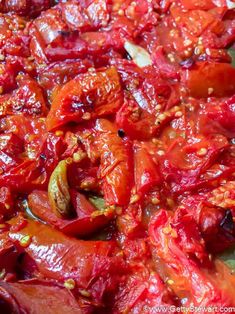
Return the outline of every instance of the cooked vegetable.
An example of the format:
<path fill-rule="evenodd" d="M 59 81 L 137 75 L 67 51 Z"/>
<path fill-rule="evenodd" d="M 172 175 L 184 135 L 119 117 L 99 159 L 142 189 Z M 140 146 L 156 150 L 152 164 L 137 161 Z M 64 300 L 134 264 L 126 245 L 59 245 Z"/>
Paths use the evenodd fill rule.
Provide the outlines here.
<path fill-rule="evenodd" d="M 224 252 L 223 254 L 219 255 L 219 258 L 225 262 L 234 272 L 235 270 L 235 252 L 234 248 L 232 249 L 230 249 Z"/>
<path fill-rule="evenodd" d="M 235 49 L 234 48 L 230 48 L 229 50 L 228 48 L 228 53 L 230 56 L 232 60 L 231 64 L 232 64 L 233 67 L 235 67 Z"/>
<path fill-rule="evenodd" d="M 106 207 L 104 198 L 99 197 L 95 196 L 91 196 L 90 195 L 89 200 L 98 210 L 104 210 L 105 208 Z"/>
<path fill-rule="evenodd" d="M 67 177 L 67 161 L 62 159 L 52 173 L 48 186 L 48 191 L 49 201 L 51 206 L 55 213 L 59 215 L 59 216 L 66 217 L 70 215 L 71 211 L 71 204 L 70 200 L 69 187 Z"/>
<path fill-rule="evenodd" d="M 116 314 L 154 314 L 160 312 L 224 312 L 235 309 L 235 51 L 235 1 L 219 0 L 80 0 L 0 0 L 0 314 L 17 313 L 38 314 L 47 313 Z"/>
<path fill-rule="evenodd" d="M 151 57 L 150 56 L 148 52 L 140 46 L 138 46 L 130 42 L 126 41 L 124 45 L 124 46 L 126 50 L 129 54 L 133 60 L 139 67 L 143 67 L 147 66 L 152 65 Z"/>
<path fill-rule="evenodd" d="M 227 6 L 229 9 L 234 9 L 235 8 L 235 4 L 233 0 L 226 0 Z"/>

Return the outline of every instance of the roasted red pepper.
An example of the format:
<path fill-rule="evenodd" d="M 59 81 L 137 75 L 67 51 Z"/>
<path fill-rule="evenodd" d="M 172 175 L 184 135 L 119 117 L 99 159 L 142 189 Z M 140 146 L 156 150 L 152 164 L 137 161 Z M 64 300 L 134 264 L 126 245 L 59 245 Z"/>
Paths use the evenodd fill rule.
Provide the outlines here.
<path fill-rule="evenodd" d="M 13 226 L 8 233 L 8 237 L 19 253 L 25 253 L 25 259 L 30 258 L 32 266 L 28 266 L 27 272 L 34 276 L 43 276 L 44 278 L 56 280 L 63 283 L 70 279 L 74 282 L 74 286 L 78 292 L 84 289 L 87 290 L 87 294 L 91 295 L 97 302 L 101 302 L 104 294 L 114 289 L 117 282 L 118 277 L 122 273 L 115 274 L 116 266 L 122 267 L 122 262 L 120 257 L 118 257 L 118 251 L 114 242 L 94 241 L 83 241 L 67 237 L 60 232 L 37 222 L 18 220 L 9 221 Z M 110 279 L 116 277 L 115 281 Z"/>
<path fill-rule="evenodd" d="M 120 86 L 118 74 L 114 67 L 104 71 L 84 74 L 70 81 L 65 85 L 61 89 L 55 97 L 52 103 L 52 106 L 47 118 L 47 127 L 49 130 L 57 128 L 69 122 L 80 122 L 86 120 L 90 120 L 93 114 L 96 117 L 110 114 L 114 114 L 122 103 L 122 94 Z"/>
<path fill-rule="evenodd" d="M 29 280 L 27 281 L 23 281 L 20 283 L 8 283 L 2 282 L 0 285 L 0 293 L 1 303 L 0 308 L 2 312 L 7 313 L 17 312 L 19 313 L 24 312 L 28 312 L 41 313 L 43 309 L 48 313 L 85 313 L 91 313 L 92 309 L 92 305 L 86 305 L 85 301 L 79 300 L 77 301 L 70 292 L 70 291 L 58 285 L 56 285 L 46 281 Z M 50 306 L 48 309 L 48 302 Z"/>
<path fill-rule="evenodd" d="M 128 204 L 130 196 L 130 192 L 133 183 L 132 166 L 133 168 L 132 154 L 130 145 L 129 141 L 121 138 L 118 134 L 118 130 L 112 123 L 107 120 L 103 119 L 98 119 L 96 125 L 96 130 L 98 138 L 98 148 L 101 154 L 101 161 L 100 176 L 103 182 L 103 190 L 108 204 L 113 205 L 123 205 Z"/>
<path fill-rule="evenodd" d="M 47 192 L 41 191 L 33 191 L 29 196 L 29 207 L 33 214 L 37 217 L 51 225 L 54 226 L 66 234 L 77 236 L 82 236 L 91 234 L 104 227 L 113 216 L 113 210 L 100 210 L 96 208 L 87 200 L 85 196 L 74 190 L 70 190 L 72 201 L 74 206 L 75 216 L 69 219 L 62 219 L 57 216 L 52 210 L 49 203 L 48 198 Z"/>
<path fill-rule="evenodd" d="M 234 268 L 235 222 L 235 31 L 235 4 L 230 0 L 138 0 L 62 0 L 0 0 L 0 313 L 23 313 L 146 314 L 199 311 L 204 313 L 234 308 L 235 280 Z"/>

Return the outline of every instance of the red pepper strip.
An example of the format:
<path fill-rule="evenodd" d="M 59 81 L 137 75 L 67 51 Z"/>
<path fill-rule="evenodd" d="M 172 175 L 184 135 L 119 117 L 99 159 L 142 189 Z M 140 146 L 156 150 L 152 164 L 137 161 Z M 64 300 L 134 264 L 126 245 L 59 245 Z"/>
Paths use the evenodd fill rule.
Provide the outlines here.
<path fill-rule="evenodd" d="M 2 107 L 0 115 L 2 118 L 2 116 L 18 114 L 24 114 L 27 116 L 38 117 L 45 116 L 48 110 L 47 109 L 42 90 L 35 80 L 31 79 L 29 76 L 25 75 L 21 79 L 18 84 L 19 85 L 18 89 L 14 90 L 13 93 L 5 94 L 0 96 L 0 102 Z"/>
<path fill-rule="evenodd" d="M 92 306 L 85 305 L 79 304 L 79 300 L 77 302 L 71 292 L 68 290 L 59 286 L 49 282 L 45 282 L 41 281 L 32 280 L 30 281 L 24 281 L 17 283 L 12 283 L 0 282 L 0 313 L 31 313 L 38 314 L 45 313 L 52 314 L 56 313 L 61 314 L 87 314 L 91 312 Z"/>
<path fill-rule="evenodd" d="M 179 193 L 186 190 L 191 190 L 209 183 L 219 177 L 224 177 L 233 171 L 234 167 L 228 167 L 222 164 L 216 163 L 222 152 L 229 148 L 229 144 L 227 138 L 218 134 L 196 141 L 197 137 L 185 140 L 176 139 L 176 140 L 168 149 L 167 153 L 160 160 L 161 173 L 166 181 L 171 182 L 172 191 Z M 206 148 L 206 153 L 200 157 L 200 148 Z"/>
<path fill-rule="evenodd" d="M 209 10 L 217 7 L 220 8 L 227 8 L 227 1 L 225 0 L 181 0 L 181 2 L 185 9 L 190 10 L 200 9 L 201 10 Z"/>
<path fill-rule="evenodd" d="M 165 285 L 157 273 L 153 272 L 149 273 L 147 268 L 142 271 L 136 269 L 135 274 L 130 276 L 125 284 L 116 296 L 116 300 L 112 314 L 113 313 L 128 313 L 132 314 L 137 313 L 158 313 L 161 308 L 166 310 L 165 314 L 166 313 L 170 313 L 170 307 L 176 304 L 173 299 L 173 294 L 172 296 L 169 288 Z"/>
<path fill-rule="evenodd" d="M 25 221 L 25 227 L 22 223 L 19 218 L 10 220 L 12 226 L 9 232 L 9 238 L 16 247 L 19 252 L 25 252 L 35 263 L 41 275 L 45 277 L 63 282 L 68 279 L 74 279 L 77 289 L 87 289 L 97 302 L 100 302 L 105 291 L 115 287 L 117 282 L 116 278 L 118 277 L 117 269 L 121 270 L 122 266 L 122 262 L 121 258 L 115 256 L 115 243 L 111 241 L 107 242 L 97 241 L 84 241 L 73 238 L 69 238 L 62 233 L 48 226 L 32 221 Z M 16 227 L 20 223 L 19 229 Z"/>
<path fill-rule="evenodd" d="M 0 277 L 1 281 L 3 279 L 7 280 L 7 278 L 15 278 L 16 266 L 15 268 L 16 265 L 18 254 L 15 249 L 13 244 L 11 243 L 7 237 L 6 233 L 2 233 L 4 234 L 0 234 Z M 6 224 L 2 224 L 1 227 L 1 232 L 7 231 L 9 226 Z"/>
<path fill-rule="evenodd" d="M 235 244 L 235 223 L 233 220 L 233 211 L 229 204 L 233 203 L 234 197 L 233 190 L 229 191 L 229 187 L 233 189 L 234 187 L 233 182 L 228 182 L 226 191 L 228 191 L 226 199 L 223 199 L 223 192 L 219 189 L 215 189 L 211 192 L 199 196 L 187 197 L 182 203 L 181 207 L 176 210 L 175 215 L 175 220 L 177 220 L 177 224 L 181 220 L 182 212 L 183 211 L 187 212 L 189 216 L 193 217 L 198 226 L 202 237 L 205 242 L 208 252 L 215 254 L 222 252 L 228 248 Z M 220 200 L 216 202 L 216 197 Z M 223 190 L 223 186 L 221 189 Z"/>
<path fill-rule="evenodd" d="M 202 62 L 198 62 L 194 67 L 183 72 L 182 73 L 182 82 L 188 89 L 189 95 L 196 98 L 216 97 L 224 97 L 233 95 L 235 91 L 235 69 L 230 64 L 226 63 L 216 63 Z"/>
<path fill-rule="evenodd" d="M 96 125 L 96 129 L 98 137 L 97 145 L 99 150 L 101 154 L 101 164 L 100 169 L 101 177 L 103 180 L 103 189 L 105 197 L 107 204 L 112 205 L 124 205 L 129 202 L 130 194 L 131 189 L 133 184 L 132 171 L 132 153 L 130 147 L 129 142 L 123 139 L 118 136 L 118 130 L 112 123 L 107 120 L 103 119 L 98 119 Z"/>
<path fill-rule="evenodd" d="M 118 127 L 124 131 L 126 135 L 133 139 L 144 140 L 149 139 L 153 137 L 153 135 L 157 133 L 158 128 L 155 124 L 156 117 L 145 110 L 142 110 L 137 103 L 137 102 L 132 99 L 127 99 L 124 103 L 120 108 L 116 115 L 116 123 Z M 141 115 L 138 116 L 138 120 L 136 120 L 136 115 L 133 113 L 141 111 Z"/>
<path fill-rule="evenodd" d="M 160 184 L 161 180 L 159 173 L 159 170 L 157 166 L 154 162 L 144 145 L 139 144 L 141 145 L 136 144 L 135 147 L 134 159 L 135 163 L 135 182 L 137 190 L 137 194 L 139 193 L 143 195 L 148 192 L 149 192 L 149 190 Z"/>
<path fill-rule="evenodd" d="M 63 148 L 63 144 L 61 138 L 57 137 L 50 133 L 47 138 L 41 145 L 38 149 L 37 159 L 29 160 L 31 159 L 26 158 L 20 163 L 11 165 L 6 164 L 5 166 L 11 166 L 11 169 L 0 174 L 0 186 L 6 185 L 10 187 L 12 191 L 23 192 L 24 194 L 27 190 L 29 192 L 35 189 L 40 188 L 46 188 L 51 174 L 58 162 L 59 157 Z M 0 153 L 1 156 L 1 150 Z M 5 160 L 8 161 L 8 159 Z M 0 164 L 1 167 L 1 161 Z"/>
<path fill-rule="evenodd" d="M 227 307 L 235 305 L 234 297 L 235 289 L 234 279 L 229 270 L 224 266 L 222 269 L 217 267 L 213 262 L 210 262 L 207 252 L 203 248 L 203 241 L 200 246 L 200 234 L 195 228 L 195 224 L 192 219 L 185 217 L 181 224 L 177 226 L 173 225 L 173 219 L 167 211 L 161 209 L 152 219 L 150 223 L 149 230 L 150 237 L 157 254 L 165 264 L 166 273 L 172 280 L 171 285 L 176 294 L 181 298 L 187 297 L 186 305 L 192 304 L 195 306 L 210 306 Z M 228 282 L 225 286 L 224 277 L 227 277 Z M 208 272 L 213 269 L 213 276 Z M 195 254 L 192 254 L 194 248 L 196 249 Z M 210 267 L 207 269 L 207 264 Z"/>
<path fill-rule="evenodd" d="M 52 130 L 61 126 L 69 122 L 81 122 L 88 118 L 83 114 L 89 114 L 88 120 L 90 118 L 93 111 L 94 111 L 95 116 L 101 116 L 114 113 L 118 110 L 123 101 L 123 97 L 119 80 L 119 76 L 115 68 L 113 67 L 104 71 L 87 73 L 79 75 L 78 77 L 70 81 L 62 87 L 54 99 L 52 103 L 51 109 L 47 117 L 47 126 L 48 130 Z"/>
<path fill-rule="evenodd" d="M 196 0 L 198 1 L 192 0 L 182 0 L 180 1 L 185 9 L 190 10 L 200 9 L 201 10 L 209 10 L 215 8 L 216 6 L 212 0 Z M 224 0 L 223 2 L 225 2 Z"/>
<path fill-rule="evenodd" d="M 14 201 L 13 198 L 11 191 L 8 187 L 1 187 L 0 190 L 0 216 L 9 217 L 14 213 L 13 202 Z"/>
<path fill-rule="evenodd" d="M 45 222 L 57 228 L 66 234 L 74 236 L 81 236 L 88 235 L 96 231 L 105 226 L 111 217 L 107 217 L 101 214 L 93 217 L 92 215 L 97 209 L 81 194 L 75 191 L 71 191 L 71 196 L 75 203 L 76 217 L 71 219 L 62 219 L 57 216 L 52 210 L 49 203 L 48 198 L 47 192 L 34 190 L 29 196 L 29 205 L 30 209 L 33 213 L 35 215 Z"/>
<path fill-rule="evenodd" d="M 177 66 L 172 64 L 169 62 L 164 54 L 164 51 L 162 46 L 159 46 L 154 52 L 152 56 L 153 61 L 156 66 L 161 74 L 165 77 L 171 79 L 179 79 L 179 70 Z"/>
<path fill-rule="evenodd" d="M 208 193 L 206 198 L 209 203 L 215 206 L 217 206 L 221 207 L 225 209 L 229 209 L 232 211 L 234 218 L 235 216 L 235 181 L 227 181 L 226 183 L 222 185 Z"/>

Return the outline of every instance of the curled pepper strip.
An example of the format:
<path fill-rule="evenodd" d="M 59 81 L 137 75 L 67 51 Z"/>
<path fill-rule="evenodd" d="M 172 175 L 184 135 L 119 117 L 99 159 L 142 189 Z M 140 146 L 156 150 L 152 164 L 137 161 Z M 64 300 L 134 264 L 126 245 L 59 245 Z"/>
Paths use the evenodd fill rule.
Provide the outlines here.
<path fill-rule="evenodd" d="M 62 159 L 54 170 L 50 178 L 48 189 L 49 201 L 52 208 L 57 215 L 62 217 L 66 217 L 70 215 L 71 211 L 71 204 L 70 200 L 69 187 L 67 179 L 67 161 Z"/>
<path fill-rule="evenodd" d="M 117 249 L 115 243 L 111 241 L 84 241 L 71 238 L 56 230 L 50 227 L 37 222 L 24 220 L 24 224 L 19 218 L 9 221 L 14 226 L 20 225 L 17 229 L 12 227 L 8 234 L 9 239 L 15 246 L 18 252 L 24 252 L 32 260 L 34 267 L 27 269 L 33 275 L 37 275 L 37 271 L 45 278 L 56 280 L 63 284 L 68 279 L 73 279 L 78 290 L 78 292 L 83 289 L 87 290 L 94 300 L 101 303 L 104 292 L 114 289 L 117 282 L 115 276 L 118 279 L 119 274 L 115 274 L 118 266 L 120 271 L 122 267 L 122 262 L 121 257 L 116 256 Z M 112 282 L 109 281 L 112 276 Z M 35 266 L 37 270 L 35 273 Z"/>

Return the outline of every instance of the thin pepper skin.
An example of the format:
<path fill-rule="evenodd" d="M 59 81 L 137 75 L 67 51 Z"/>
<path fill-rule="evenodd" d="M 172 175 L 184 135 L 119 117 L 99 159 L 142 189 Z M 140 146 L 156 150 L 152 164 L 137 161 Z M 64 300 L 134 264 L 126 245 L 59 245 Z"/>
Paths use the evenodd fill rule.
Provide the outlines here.
<path fill-rule="evenodd" d="M 105 216 L 102 212 L 98 215 L 95 207 L 90 204 L 83 195 L 76 191 L 72 190 L 70 191 L 73 202 L 74 200 L 76 211 L 76 217 L 72 219 L 64 219 L 58 217 L 51 209 L 48 198 L 48 194 L 43 191 L 34 190 L 29 196 L 29 206 L 35 216 L 55 227 L 56 227 L 64 233 L 73 236 L 81 235 L 80 236 L 91 234 L 98 230 L 102 229 L 113 217 L 113 215 L 111 212 L 109 216 Z M 92 213 L 96 212 L 97 214 L 96 216 L 92 217 Z"/>
<path fill-rule="evenodd" d="M 14 228 L 8 232 L 8 237 L 19 252 L 25 252 L 27 257 L 31 259 L 36 267 L 36 272 L 49 279 L 53 279 L 62 283 L 68 279 L 72 279 L 76 282 L 77 289 L 84 289 L 88 290 L 97 302 L 101 301 L 103 292 L 112 288 L 115 282 L 110 283 L 110 276 L 114 276 L 116 264 L 121 266 L 119 257 L 115 257 L 115 243 L 111 242 L 93 241 L 84 241 L 70 238 L 55 230 L 49 227 L 33 221 L 24 221 L 23 229 L 20 225 L 19 230 Z M 16 226 L 20 222 L 12 220 L 11 224 Z M 27 237 L 27 243 L 23 242 Z"/>
<path fill-rule="evenodd" d="M 189 306 L 200 307 L 205 314 L 208 307 L 223 308 L 234 307 L 235 278 L 232 253 L 235 243 L 235 88 L 234 80 L 235 8 L 232 1 L 218 0 L 147 0 L 80 0 L 51 1 L 47 0 L 0 0 L 0 314 L 25 313 L 139 314 L 171 313 L 174 308 L 177 312 L 192 312 Z"/>
<path fill-rule="evenodd" d="M 113 205 L 115 204 L 120 205 L 124 205 L 128 203 L 130 196 L 130 192 L 132 185 L 133 178 L 132 177 L 132 169 L 133 165 L 132 156 L 131 150 L 129 142 L 121 139 L 118 135 L 118 130 L 108 121 L 104 119 L 98 119 L 96 123 L 96 129 L 98 137 L 98 149 L 101 153 L 100 160 L 101 158 L 100 169 L 100 176 L 103 181 L 103 188 L 105 197 L 108 204 Z"/>
<path fill-rule="evenodd" d="M 47 126 L 48 130 L 52 130 L 71 121 L 79 122 L 83 120 L 84 114 L 93 112 L 97 117 L 115 113 L 122 102 L 122 93 L 118 74 L 115 68 L 111 68 L 105 71 L 83 74 L 65 84 L 53 100 L 50 112 L 47 117 Z"/>
<path fill-rule="evenodd" d="M 203 247 L 203 242 L 201 249 L 197 239 L 199 234 L 193 221 L 187 216 L 188 229 L 181 231 L 179 226 L 173 224 L 173 228 L 171 230 L 171 218 L 166 211 L 160 211 L 152 220 L 150 224 L 150 235 L 152 238 L 153 245 L 157 250 L 157 254 L 164 260 L 167 265 L 166 273 L 173 278 L 175 271 L 178 273 L 180 285 L 174 288 L 179 289 L 178 293 L 182 293 L 182 297 L 184 296 L 184 292 L 180 292 L 180 289 L 186 288 L 186 292 L 185 296 L 189 294 L 189 297 L 194 306 L 202 306 L 206 307 L 216 305 L 221 307 L 228 306 L 234 306 L 234 300 L 232 292 L 234 288 L 234 279 L 228 269 L 219 266 L 219 265 L 212 265 L 208 258 L 207 253 Z M 190 233 L 189 227 L 194 227 L 194 235 L 192 231 L 191 240 L 194 247 L 193 254 L 195 254 L 196 260 L 192 254 L 191 258 L 187 258 L 187 248 L 183 248 L 183 239 L 187 238 Z M 214 271 L 214 276 L 216 276 L 216 283 L 221 282 L 221 286 L 217 286 L 212 275 L 209 273 L 212 268 Z M 225 287 L 223 283 L 227 276 L 228 277 L 230 286 Z M 205 264 L 208 271 L 200 270 L 200 266 L 204 266 Z M 177 239 L 177 235 L 181 237 L 181 239 Z M 182 225 L 183 222 L 177 223 Z"/>
<path fill-rule="evenodd" d="M 68 313 L 87 314 L 92 312 L 92 307 L 81 304 L 79 306 L 73 296 L 69 291 L 62 287 L 57 286 L 45 281 L 27 281 L 19 283 L 6 283 L 2 282 L 0 289 L 1 299 L 3 303 L 2 308 L 6 314 L 11 311 L 18 313 L 34 311 L 34 313 L 40 313 L 43 309 L 49 313 L 63 313 L 67 312 Z M 50 306 L 48 309 L 48 303 L 49 302 Z"/>

